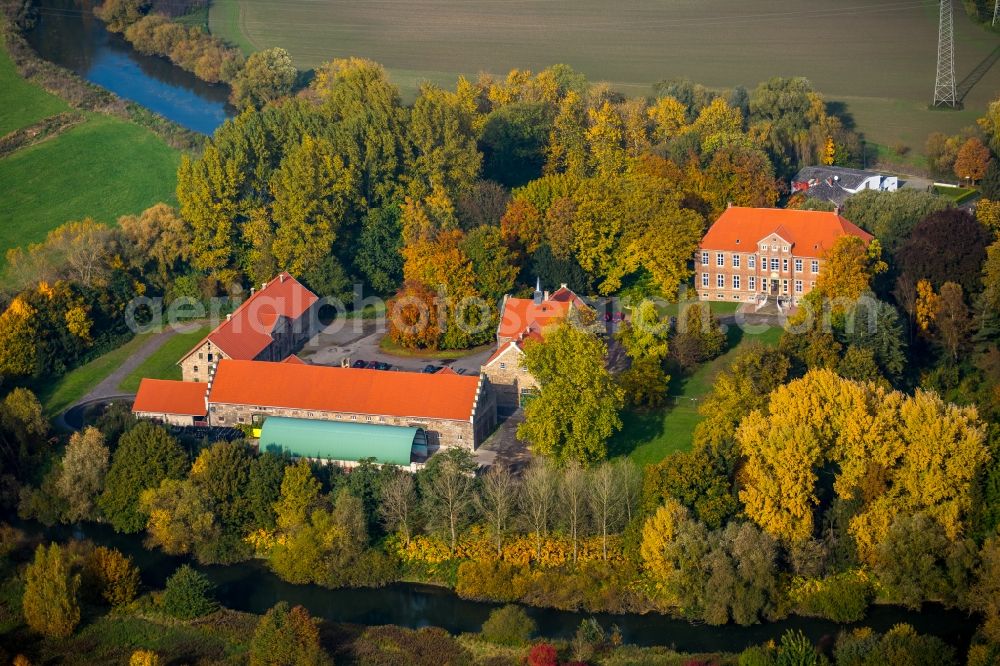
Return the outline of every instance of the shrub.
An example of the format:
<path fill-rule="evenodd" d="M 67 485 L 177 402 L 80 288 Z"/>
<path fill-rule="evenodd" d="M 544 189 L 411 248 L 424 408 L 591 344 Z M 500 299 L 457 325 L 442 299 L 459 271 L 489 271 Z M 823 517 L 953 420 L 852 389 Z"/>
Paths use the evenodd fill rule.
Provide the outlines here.
<path fill-rule="evenodd" d="M 90 587 L 107 602 L 115 606 L 129 603 L 136 597 L 140 581 L 138 569 L 132 564 L 132 560 L 116 550 L 99 546 L 88 555 L 84 567 L 85 577 Z"/>
<path fill-rule="evenodd" d="M 776 658 L 774 650 L 766 646 L 751 646 L 742 651 L 738 658 L 738 666 L 772 666 L 776 663 Z"/>
<path fill-rule="evenodd" d="M 489 641 L 505 645 L 518 645 L 526 643 L 537 630 L 537 625 L 520 606 L 512 605 L 507 605 L 493 610 L 482 627 L 482 635 Z"/>
<path fill-rule="evenodd" d="M 80 619 L 80 610 L 77 595 L 80 585 L 80 577 L 70 573 L 70 561 L 58 544 L 53 543 L 47 548 L 40 544 L 36 550 L 34 560 L 28 567 L 25 574 L 25 586 L 22 605 L 25 620 L 30 628 L 46 636 L 64 638 L 72 634 Z"/>
<path fill-rule="evenodd" d="M 448 666 L 473 663 L 472 655 L 447 632 L 440 628 L 430 627 L 415 630 L 390 625 L 370 628 L 363 632 L 352 644 L 353 660 L 359 666 Z"/>
<path fill-rule="evenodd" d="M 545 643 L 534 645 L 528 654 L 527 661 L 528 666 L 558 666 L 558 654 L 556 649 L 552 645 Z"/>
<path fill-rule="evenodd" d="M 154 652 L 149 650 L 141 649 L 134 651 L 130 657 L 129 666 L 160 666 L 161 662 L 158 655 Z"/>
<path fill-rule="evenodd" d="M 797 580 L 789 594 L 796 605 L 796 611 L 803 615 L 821 617 L 842 623 L 856 622 L 863 618 L 871 598 L 872 588 L 869 578 L 859 571 L 850 571 L 830 576 L 821 580 Z"/>
<path fill-rule="evenodd" d="M 508 602 L 516 601 L 521 597 L 522 591 L 517 584 L 511 584 L 523 571 L 522 567 L 506 563 L 486 560 L 488 561 L 468 561 L 461 563 L 458 569 L 455 591 L 461 597 L 469 599 Z"/>
<path fill-rule="evenodd" d="M 318 666 L 332 663 L 320 644 L 319 632 L 315 621 L 303 607 L 299 606 L 289 609 L 287 602 L 280 602 L 265 614 L 256 627 L 250 646 L 249 666 Z"/>
<path fill-rule="evenodd" d="M 180 619 L 191 619 L 203 616 L 215 611 L 219 605 L 211 598 L 212 584 L 204 575 L 187 565 L 182 565 L 168 580 L 161 601 L 163 612 Z"/>

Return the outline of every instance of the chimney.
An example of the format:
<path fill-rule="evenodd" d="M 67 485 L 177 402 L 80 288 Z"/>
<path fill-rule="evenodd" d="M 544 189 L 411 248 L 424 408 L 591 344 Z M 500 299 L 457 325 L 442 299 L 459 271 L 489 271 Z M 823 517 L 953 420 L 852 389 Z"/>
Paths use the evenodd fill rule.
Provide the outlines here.
<path fill-rule="evenodd" d="M 255 292 L 255 287 L 251 287 L 250 290 L 250 295 L 253 296 Z"/>
<path fill-rule="evenodd" d="M 231 313 L 226 315 L 226 320 L 229 321 L 231 320 L 232 315 Z"/>
<path fill-rule="evenodd" d="M 550 297 L 550 293 L 547 289 L 545 292 L 544 290 L 544 300 L 547 301 L 548 301 Z"/>
<path fill-rule="evenodd" d="M 728 201 L 727 204 L 727 209 L 734 207 L 732 201 Z"/>
<path fill-rule="evenodd" d="M 286 277 L 285 273 L 281 273 L 279 276 L 279 280 L 282 284 L 285 280 L 285 276 Z"/>
<path fill-rule="evenodd" d="M 561 283 L 560 285 L 560 289 L 566 289 L 567 287 L 567 283 Z"/>
<path fill-rule="evenodd" d="M 541 290 L 540 276 L 536 280 L 536 288 L 533 296 L 535 305 L 541 305 L 543 298 L 543 294 Z"/>
<path fill-rule="evenodd" d="M 267 285 L 267 282 L 263 282 L 261 285 L 261 289 L 263 290 L 266 289 Z"/>

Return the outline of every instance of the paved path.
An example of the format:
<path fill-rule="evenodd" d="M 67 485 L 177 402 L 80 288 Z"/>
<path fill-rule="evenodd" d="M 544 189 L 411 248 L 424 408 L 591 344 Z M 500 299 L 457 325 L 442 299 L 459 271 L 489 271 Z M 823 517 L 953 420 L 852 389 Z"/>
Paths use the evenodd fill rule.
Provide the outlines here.
<path fill-rule="evenodd" d="M 360 360 L 368 362 L 375 361 L 389 363 L 393 370 L 420 372 L 426 365 L 447 366 L 467 374 L 478 374 L 481 366 L 495 350 L 495 345 L 487 345 L 482 349 L 471 353 L 456 351 L 455 358 L 410 356 L 399 356 L 383 352 L 379 346 L 386 329 L 374 320 L 347 320 L 341 323 L 335 322 L 312 338 L 298 354 L 301 358 L 317 365 L 339 366 L 345 358 L 353 362 Z"/>
<path fill-rule="evenodd" d="M 178 332 L 188 332 L 202 326 L 201 321 L 177 327 L 170 327 L 154 335 L 143 344 L 136 352 L 127 357 L 125 361 L 83 396 L 56 417 L 56 425 L 61 429 L 73 428 L 73 424 L 66 419 L 66 414 L 78 407 L 113 399 L 133 399 L 135 394 L 124 394 L 118 387 L 125 378 Z"/>

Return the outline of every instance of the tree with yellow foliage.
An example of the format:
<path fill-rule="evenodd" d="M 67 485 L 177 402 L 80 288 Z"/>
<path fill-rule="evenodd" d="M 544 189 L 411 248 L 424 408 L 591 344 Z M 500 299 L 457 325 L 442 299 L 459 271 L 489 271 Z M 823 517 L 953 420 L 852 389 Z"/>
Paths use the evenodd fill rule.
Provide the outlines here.
<path fill-rule="evenodd" d="M 679 135 L 687 124 L 686 119 L 687 108 L 675 98 L 668 96 L 659 98 L 646 112 L 653 124 L 653 139 L 658 142 L 667 141 Z"/>
<path fill-rule="evenodd" d="M 581 95 L 575 91 L 569 91 L 561 101 L 550 134 L 545 170 L 546 174 L 566 173 L 576 178 L 584 178 L 587 174 L 587 109 Z"/>
<path fill-rule="evenodd" d="M 688 509 L 675 500 L 671 499 L 656 509 L 654 514 L 647 518 L 643 526 L 640 552 L 644 569 L 654 581 L 658 592 L 670 599 L 669 582 L 676 572 L 673 560 L 667 555 L 667 547 L 674 540 L 678 523 L 689 519 Z"/>
<path fill-rule="evenodd" d="M 835 163 L 836 155 L 836 145 L 832 137 L 828 136 L 825 143 L 822 161 L 822 164 L 827 165 L 832 165 Z"/>
<path fill-rule="evenodd" d="M 160 666 L 161 662 L 160 658 L 155 652 L 148 650 L 141 649 L 133 652 L 129 661 L 129 666 Z"/>
<path fill-rule="evenodd" d="M 623 172 L 626 166 L 625 131 L 621 117 L 615 107 L 606 101 L 598 108 L 588 110 L 589 125 L 585 135 L 589 151 L 589 163 L 594 174 L 604 177 Z"/>
<path fill-rule="evenodd" d="M 12 300 L 10 304 L 0 317 L 0 374 L 13 377 L 24 377 L 32 375 L 35 371 L 37 356 L 36 344 L 38 332 L 38 311 L 27 302 L 20 294 Z"/>
<path fill-rule="evenodd" d="M 823 265 L 822 270 L 816 282 L 816 290 L 831 303 L 832 312 L 841 312 L 847 309 L 859 298 L 871 289 L 871 281 L 873 277 L 886 271 L 888 267 L 881 257 L 881 246 L 876 238 L 868 242 L 856 236 L 844 235 L 837 239 L 832 247 L 823 252 Z"/>

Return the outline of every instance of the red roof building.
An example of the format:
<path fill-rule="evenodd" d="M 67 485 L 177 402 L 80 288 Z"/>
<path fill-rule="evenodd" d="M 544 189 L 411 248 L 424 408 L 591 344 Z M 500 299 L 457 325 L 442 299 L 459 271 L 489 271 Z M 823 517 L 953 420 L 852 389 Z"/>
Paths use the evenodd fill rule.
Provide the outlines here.
<path fill-rule="evenodd" d="M 520 405 L 524 398 L 537 390 L 537 382 L 521 365 L 524 346 L 529 341 L 543 340 L 545 328 L 554 324 L 568 316 L 572 311 L 590 307 L 563 283 L 552 295 L 537 288 L 534 299 L 514 298 L 506 295 L 501 306 L 500 322 L 497 332 L 497 349 L 482 367 L 482 371 L 488 378 L 497 395 L 497 407 L 510 410 Z"/>
<path fill-rule="evenodd" d="M 250 297 L 181 359 L 182 376 L 185 381 L 207 381 L 216 363 L 222 359 L 281 361 L 286 359 L 311 336 L 311 314 L 319 298 L 288 273 L 281 273 L 257 291 L 252 291 Z"/>
<path fill-rule="evenodd" d="M 481 376 L 464 376 L 453 372 L 421 373 L 313 365 L 300 362 L 274 362 L 221 359 L 210 382 L 200 383 L 143 379 L 133 407 L 135 415 L 177 425 L 204 425 L 216 427 L 258 427 L 267 416 L 322 420 L 338 420 L 376 425 L 418 427 L 425 431 L 430 446 L 460 446 L 473 449 L 490 434 L 496 423 L 496 402 Z"/>
<path fill-rule="evenodd" d="M 141 417 L 157 419 L 175 425 L 194 425 L 205 420 L 208 411 L 207 386 L 199 383 L 145 378 L 141 380 L 132 411 Z"/>
<path fill-rule="evenodd" d="M 792 305 L 811 291 L 822 269 L 825 254 L 841 236 L 852 235 L 869 242 L 872 236 L 838 214 L 830 212 L 761 208 L 729 207 L 704 235 L 695 263 L 695 284 L 700 300 L 762 302 L 771 297 Z"/>

